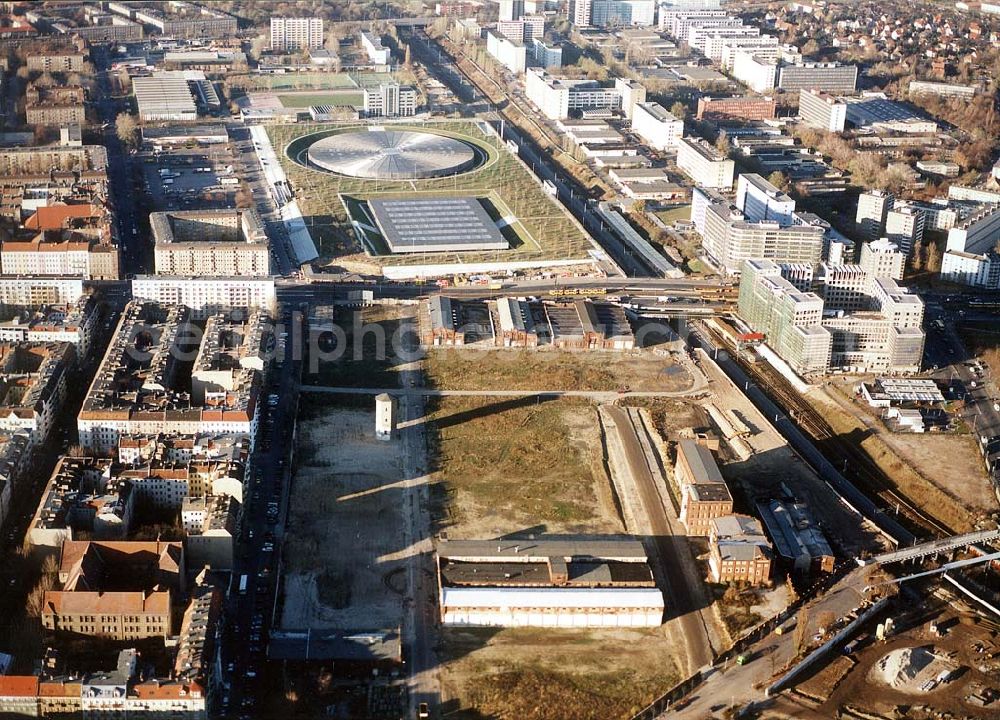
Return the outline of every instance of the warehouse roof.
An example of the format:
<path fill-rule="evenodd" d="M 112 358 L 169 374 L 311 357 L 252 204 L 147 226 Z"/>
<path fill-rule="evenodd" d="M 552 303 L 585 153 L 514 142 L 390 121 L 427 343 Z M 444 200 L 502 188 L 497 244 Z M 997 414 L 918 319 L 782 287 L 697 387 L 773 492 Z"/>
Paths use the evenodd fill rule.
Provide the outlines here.
<path fill-rule="evenodd" d="M 522 588 L 441 588 L 441 607 L 446 608 L 490 608 L 519 607 L 553 609 L 569 608 L 646 609 L 662 609 L 664 605 L 662 592 L 655 588 L 575 589 L 553 588 L 534 589 Z"/>
<path fill-rule="evenodd" d="M 487 562 L 501 560 L 526 563 L 544 563 L 550 558 L 561 558 L 579 561 L 587 559 L 610 560 L 621 562 L 647 562 L 647 554 L 641 541 L 630 538 L 603 538 L 596 540 L 566 537 L 548 539 L 447 540 L 439 543 L 436 548 L 439 557 L 453 560 Z"/>
<path fill-rule="evenodd" d="M 391 251 L 395 253 L 494 250 L 506 250 L 509 244 L 477 197 L 451 197 L 447 198 L 417 198 L 393 200 L 374 199 L 367 202 L 380 231 Z"/>
<path fill-rule="evenodd" d="M 690 439 L 681 439 L 678 446 L 678 456 L 684 458 L 696 483 L 724 483 L 724 480 L 712 454 L 708 448 Z"/>

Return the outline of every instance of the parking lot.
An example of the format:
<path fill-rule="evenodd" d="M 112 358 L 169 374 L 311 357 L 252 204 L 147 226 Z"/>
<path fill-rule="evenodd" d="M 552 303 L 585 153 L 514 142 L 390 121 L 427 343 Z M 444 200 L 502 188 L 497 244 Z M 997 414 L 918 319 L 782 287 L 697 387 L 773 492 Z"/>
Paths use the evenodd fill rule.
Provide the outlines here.
<path fill-rule="evenodd" d="M 218 208 L 233 207 L 241 184 L 240 180 L 245 170 L 226 145 L 209 147 L 178 148 L 144 151 L 138 157 L 142 170 L 144 185 L 152 200 L 152 206 L 159 210 Z"/>

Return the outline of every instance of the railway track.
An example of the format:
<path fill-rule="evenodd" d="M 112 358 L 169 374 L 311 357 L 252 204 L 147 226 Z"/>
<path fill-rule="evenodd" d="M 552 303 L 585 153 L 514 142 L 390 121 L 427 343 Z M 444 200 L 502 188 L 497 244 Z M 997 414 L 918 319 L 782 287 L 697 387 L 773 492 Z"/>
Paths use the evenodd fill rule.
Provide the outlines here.
<path fill-rule="evenodd" d="M 835 432 L 819 411 L 800 395 L 788 381 L 765 362 L 750 363 L 739 353 L 734 353 L 733 357 L 748 376 L 752 378 L 760 388 L 786 411 L 790 419 L 813 439 L 822 453 L 863 492 L 882 506 L 883 511 L 906 523 L 914 533 L 934 537 L 943 537 L 956 534 L 953 530 L 913 504 L 909 499 L 895 490 L 887 477 L 862 448 L 855 443 L 842 437 Z M 715 338 L 730 346 L 729 338 L 714 329 L 708 328 Z"/>

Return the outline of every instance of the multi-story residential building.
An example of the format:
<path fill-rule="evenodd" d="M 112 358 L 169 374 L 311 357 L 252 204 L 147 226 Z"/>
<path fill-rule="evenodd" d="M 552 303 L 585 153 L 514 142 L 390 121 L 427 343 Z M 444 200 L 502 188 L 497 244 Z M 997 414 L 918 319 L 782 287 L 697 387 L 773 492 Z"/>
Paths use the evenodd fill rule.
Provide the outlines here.
<path fill-rule="evenodd" d="M 391 65 L 391 52 L 389 48 L 384 47 L 380 37 L 370 32 L 362 31 L 360 35 L 361 44 L 367 55 L 370 63 L 378 67 Z"/>
<path fill-rule="evenodd" d="M 854 372 L 910 373 L 919 371 L 923 352 L 924 334 L 922 330 L 923 304 L 917 296 L 898 286 L 890 277 L 877 277 L 858 265 L 824 266 L 813 284 L 822 294 L 806 293 L 783 277 L 785 269 L 769 261 L 746 262 L 740 284 L 739 314 L 750 326 L 765 334 L 767 344 L 799 373 L 823 372 L 832 367 Z"/>
<path fill-rule="evenodd" d="M 914 246 L 922 242 L 925 226 L 925 219 L 922 211 L 908 204 L 896 203 L 886 214 L 885 235 L 889 241 L 897 245 L 900 251 L 909 256 Z"/>
<path fill-rule="evenodd" d="M 557 68 L 562 66 L 562 47 L 557 45 L 549 45 L 538 38 L 532 38 L 530 46 L 532 65 L 537 67 L 546 68 Z"/>
<path fill-rule="evenodd" d="M 202 210 L 159 212 L 150 214 L 150 224 L 154 245 L 155 273 L 166 275 L 235 277 L 240 276 L 263 277 L 270 275 L 269 243 L 259 216 L 254 209 L 230 210 Z"/>
<path fill-rule="evenodd" d="M 49 305 L 69 305 L 83 296 L 83 277 L 34 277 L 0 276 L 0 306 L 20 306 L 35 307 Z"/>
<path fill-rule="evenodd" d="M 515 21 L 520 19 L 525 13 L 525 5 L 524 0 L 498 0 L 499 10 L 498 14 L 500 22 L 507 21 Z"/>
<path fill-rule="evenodd" d="M 852 93 L 856 90 L 858 69 L 856 65 L 841 64 L 832 62 L 824 63 L 804 63 L 781 64 L 777 78 L 777 87 L 786 92 L 793 92 L 801 90 L 818 90 L 830 93 Z"/>
<path fill-rule="evenodd" d="M 733 57 L 732 74 L 735 79 L 754 91 L 763 94 L 772 91 L 777 85 L 779 63 L 776 59 L 737 49 Z"/>
<path fill-rule="evenodd" d="M 947 250 L 943 257 L 941 269 L 941 278 L 954 283 L 991 290 L 1000 290 L 1000 256 L 996 252 L 990 251 L 979 253 L 972 253 L 956 250 Z"/>
<path fill-rule="evenodd" d="M 821 325 L 823 314 L 823 300 L 813 292 L 803 292 L 783 277 L 779 265 L 770 260 L 749 260 L 744 263 L 741 274 L 739 297 L 739 316 L 753 329 L 764 334 L 766 343 L 797 372 L 805 374 L 826 371 L 829 367 L 832 348 L 832 338 L 829 331 Z"/>
<path fill-rule="evenodd" d="M 528 44 L 534 39 L 543 39 L 545 31 L 545 17 L 541 15 L 524 16 L 519 19 L 510 21 L 499 21 L 496 25 L 496 33 L 513 41 Z"/>
<path fill-rule="evenodd" d="M 190 308 L 194 317 L 205 317 L 227 308 L 242 307 L 274 312 L 276 305 L 275 283 L 273 277 L 249 277 L 245 276 L 219 277 L 206 276 L 198 277 L 182 276 L 151 275 L 135 277 L 131 282 L 132 294 L 134 299 L 150 301 L 164 305 L 178 304 Z"/>
<path fill-rule="evenodd" d="M 743 25 L 741 21 L 730 26 L 704 27 L 696 24 L 689 29 L 688 40 L 689 46 L 712 60 L 717 62 L 721 59 L 723 42 L 733 38 L 759 38 L 760 32 L 757 27 Z"/>
<path fill-rule="evenodd" d="M 512 40 L 491 30 L 487 34 L 487 52 L 509 71 L 516 74 L 524 73 L 527 66 L 527 48 L 521 40 Z"/>
<path fill-rule="evenodd" d="M 75 303 L 58 305 L 47 304 L 40 307 L 29 307 L 19 308 L 16 315 L 10 320 L 0 323 L 0 341 L 16 343 L 22 342 L 35 343 L 69 343 L 75 346 L 78 360 L 89 356 L 90 347 L 98 320 L 97 303 L 94 298 L 84 296 Z"/>
<path fill-rule="evenodd" d="M 74 46 L 61 44 L 54 46 L 47 46 L 43 45 L 24 48 L 27 53 L 25 60 L 28 70 L 40 72 L 77 73 L 83 72 L 85 68 L 86 55 Z"/>
<path fill-rule="evenodd" d="M 271 17 L 270 22 L 270 45 L 272 50 L 283 51 L 319 48 L 324 45 L 324 23 L 322 18 L 316 17 L 295 18 L 281 17 Z"/>
<path fill-rule="evenodd" d="M 189 497 L 184 500 L 181 510 L 181 518 L 184 529 L 188 564 L 193 567 L 210 567 L 214 570 L 233 570 L 234 552 L 239 506 L 230 496 L 205 496 L 203 497 Z"/>
<path fill-rule="evenodd" d="M 107 638 L 122 641 L 171 636 L 174 628 L 171 606 L 172 597 L 184 589 L 185 562 L 182 542 L 103 542 L 66 540 L 62 546 L 59 568 L 60 589 L 45 592 L 41 621 L 45 629 Z"/>
<path fill-rule="evenodd" d="M 618 88 L 604 88 L 597 81 L 563 79 L 554 77 L 542 69 L 528 68 L 525 73 L 525 92 L 527 99 L 531 102 L 547 117 L 554 120 L 568 119 L 571 111 L 593 109 L 618 109 L 622 107 L 622 93 Z"/>
<path fill-rule="evenodd" d="M 900 251 L 897 245 L 887 239 L 883 238 L 878 240 L 862 243 L 859 264 L 869 275 L 880 278 L 890 278 L 897 281 L 902 279 L 907 255 Z"/>
<path fill-rule="evenodd" d="M 198 343 L 194 344 L 188 323 L 193 319 L 188 308 L 179 305 L 163 306 L 153 302 L 133 301 L 127 307 L 87 394 L 77 420 L 79 440 L 82 447 L 102 453 L 116 448 L 122 435 L 172 433 L 192 435 L 218 433 L 246 434 L 253 443 L 258 420 L 261 373 L 267 315 L 258 311 L 248 312 L 243 308 L 234 308 L 213 324 L 211 317 Z M 204 404 L 194 403 L 188 393 L 196 370 L 178 360 L 189 355 L 196 348 L 208 364 L 203 370 Z M 227 347 L 226 354 L 209 350 L 221 344 Z M 229 363 L 225 368 L 213 368 L 216 361 Z M 240 353 L 238 364 L 231 359 L 234 352 Z"/>
<path fill-rule="evenodd" d="M 411 86 L 403 85 L 396 83 L 382 83 L 376 86 L 366 86 L 363 90 L 363 107 L 366 117 L 408 117 L 416 114 L 418 95 L 416 89 Z"/>
<path fill-rule="evenodd" d="M 892 209 L 895 199 L 893 195 L 883 190 L 876 189 L 864 192 L 859 195 L 856 217 L 856 223 L 860 228 L 863 235 L 867 240 L 875 240 L 881 237 L 885 229 L 888 212 Z"/>
<path fill-rule="evenodd" d="M 66 398 L 69 372 L 77 360 L 74 346 L 67 342 L 35 343 L 22 342 L 0 344 L 0 431 L 10 434 L 22 431 L 28 434 L 29 447 L 41 446 L 45 442 Z"/>
<path fill-rule="evenodd" d="M 846 126 L 847 114 L 847 103 L 840 99 L 819 91 L 801 89 L 799 93 L 799 114 L 804 124 L 830 132 L 843 132 Z"/>
<path fill-rule="evenodd" d="M 82 19 L 75 14 L 59 13 L 59 17 L 51 23 L 52 31 L 66 37 L 75 36 L 89 43 L 107 43 L 140 40 L 144 36 L 143 26 L 124 17 L 104 10 L 96 4 L 83 6 Z M 71 10 L 78 10 L 72 6 L 66 6 Z"/>
<path fill-rule="evenodd" d="M 732 70 L 735 61 L 735 57 L 738 52 L 745 52 L 762 59 L 778 60 L 782 55 L 782 47 L 776 37 L 767 35 L 752 36 L 723 36 L 709 39 L 709 48 L 718 55 L 716 59 L 724 70 Z"/>
<path fill-rule="evenodd" d="M 591 25 L 592 5 L 593 0 L 569 0 L 568 11 L 568 15 L 571 22 L 578 27 L 588 27 Z"/>
<path fill-rule="evenodd" d="M 747 515 L 728 515 L 710 520 L 709 543 L 710 553 L 709 564 L 714 582 L 721 583 L 739 582 L 755 586 L 767 584 L 770 580 L 773 552 L 759 521 Z"/>
<path fill-rule="evenodd" d="M 144 26 L 149 30 L 172 38 L 227 38 L 237 35 L 237 21 L 235 17 L 205 5 L 199 5 L 181 0 L 170 0 L 170 2 L 108 2 L 106 6 L 108 11 L 119 15 Z"/>
<path fill-rule="evenodd" d="M 25 93 L 25 106 L 26 122 L 30 125 L 62 125 L 72 123 L 84 124 L 86 120 L 84 89 L 80 86 L 42 86 L 36 83 L 29 83 Z"/>
<path fill-rule="evenodd" d="M 721 271 L 727 274 L 739 274 L 745 261 L 759 258 L 784 263 L 798 263 L 817 264 L 822 256 L 826 229 L 821 225 L 803 222 L 799 216 L 793 216 L 794 223 L 785 226 L 775 221 L 763 222 L 749 222 L 743 212 L 736 206 L 727 202 L 709 204 L 705 210 L 703 238 L 702 245 L 706 253 L 717 265 Z"/>
<path fill-rule="evenodd" d="M 684 136 L 684 122 L 676 117 L 657 103 L 649 102 L 643 102 L 634 106 L 632 117 L 632 130 L 642 138 L 652 148 L 662 152 L 675 149 L 679 141 Z"/>
<path fill-rule="evenodd" d="M 930 94 L 945 97 L 956 97 L 968 99 L 974 97 L 979 88 L 973 85 L 964 85 L 949 83 L 921 81 L 914 80 L 909 83 L 908 90 L 911 95 Z"/>
<path fill-rule="evenodd" d="M 719 98 L 705 97 L 699 98 L 696 117 L 700 119 L 721 120 L 736 119 L 740 120 L 757 121 L 773 119 L 776 115 L 776 103 L 773 97 L 760 97 L 743 96 L 739 97 L 723 97 Z"/>
<path fill-rule="evenodd" d="M 645 86 L 638 82 L 627 78 L 615 78 L 614 89 L 621 95 L 621 101 L 620 105 L 622 112 L 626 119 L 630 121 L 633 119 L 635 108 L 638 104 L 646 102 L 646 98 L 647 92 Z"/>
<path fill-rule="evenodd" d="M 737 181 L 737 194 L 736 205 L 743 214 L 746 221 L 753 223 L 766 222 L 776 222 L 782 225 L 792 225 L 794 221 L 795 202 L 792 198 L 759 175 L 754 174 L 740 174 Z"/>
<path fill-rule="evenodd" d="M 710 188 L 731 188 L 733 183 L 734 167 L 734 162 L 722 154 L 712 146 L 701 138 L 691 137 L 680 139 L 678 146 L 677 166 L 698 184 Z"/>

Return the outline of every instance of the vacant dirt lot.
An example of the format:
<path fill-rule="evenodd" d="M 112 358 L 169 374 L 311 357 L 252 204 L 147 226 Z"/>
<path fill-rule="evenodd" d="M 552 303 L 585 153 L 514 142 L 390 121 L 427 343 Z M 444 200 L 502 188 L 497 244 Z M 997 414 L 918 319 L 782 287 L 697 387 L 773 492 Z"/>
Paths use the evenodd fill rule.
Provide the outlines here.
<path fill-rule="evenodd" d="M 595 533 L 622 532 L 603 462 L 603 454 L 595 407 L 583 401 L 522 398 L 488 402 L 480 398 L 446 398 L 435 398 L 428 408 L 429 434 L 436 481 L 435 510 L 439 530 L 446 530 L 454 537 L 489 537 L 531 529 L 535 532 L 562 533 Z"/>
<path fill-rule="evenodd" d="M 641 353 L 573 352 L 550 350 L 481 350 L 432 348 L 423 362 L 430 386 L 450 390 L 576 390 L 613 391 L 626 387 L 636 391 L 680 392 L 691 386 L 692 378 L 685 368 L 676 364 L 669 356 L 646 351 Z"/>
<path fill-rule="evenodd" d="M 402 618 L 398 577 L 402 574 L 405 549 L 402 539 L 402 490 L 397 486 L 402 477 L 402 444 L 381 442 L 374 437 L 374 409 L 313 408 L 299 422 L 299 441 L 296 471 L 293 479 L 288 537 L 284 547 L 285 582 L 282 626 L 290 628 L 317 627 L 365 628 L 398 627 Z"/>
<path fill-rule="evenodd" d="M 842 387 L 818 388 L 807 396 L 821 410 L 833 429 L 840 435 L 853 434 L 861 438 L 861 446 L 895 484 L 899 491 L 918 507 L 958 532 L 967 532 L 973 527 L 975 518 L 985 508 L 991 510 L 996 507 L 988 481 L 976 460 L 975 449 L 964 441 L 970 439 L 966 436 L 922 434 L 918 435 L 904 435 L 890 432 L 860 404 L 848 399 Z"/>
<path fill-rule="evenodd" d="M 449 717 L 480 720 L 484 718 L 503 720 L 611 720 L 630 717 L 679 679 L 675 657 L 676 647 L 668 641 L 661 627 L 655 630 L 606 630 L 592 631 L 517 629 L 448 629 L 444 634 L 447 661 L 442 672 L 443 708 Z"/>

